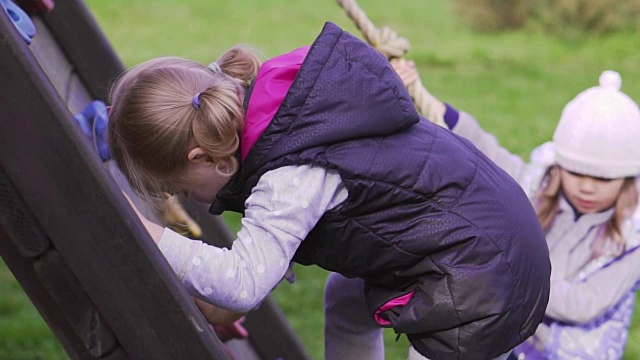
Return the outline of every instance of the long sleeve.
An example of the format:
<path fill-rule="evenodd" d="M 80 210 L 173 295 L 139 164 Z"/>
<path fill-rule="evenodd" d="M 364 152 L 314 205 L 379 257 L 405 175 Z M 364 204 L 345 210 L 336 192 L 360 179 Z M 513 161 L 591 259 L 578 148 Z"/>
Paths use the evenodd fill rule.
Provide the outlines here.
<path fill-rule="evenodd" d="M 228 310 L 245 313 L 257 306 L 282 279 L 299 245 L 325 212 L 337 206 L 346 198 L 347 192 L 338 173 L 322 168 L 306 165 L 277 168 L 263 175 L 245 203 L 246 209 L 241 228 L 230 249 L 222 249 L 183 237 L 166 228 L 158 246 L 191 295 Z"/>
<path fill-rule="evenodd" d="M 618 303 L 640 280 L 640 249 L 636 248 L 623 256 L 615 260 L 607 266 L 597 271 L 582 281 L 569 278 L 558 269 L 552 270 L 550 298 L 546 314 L 556 320 L 574 323 L 588 323 L 598 318 Z M 552 252 L 552 264 L 566 264 L 570 261 L 571 251 L 567 249 L 558 249 Z M 558 245 L 564 245 L 560 241 Z"/>
<path fill-rule="evenodd" d="M 573 323 L 588 323 L 598 318 L 619 303 L 622 298 L 629 293 L 640 279 L 640 249 L 637 242 L 636 226 L 629 220 L 625 221 L 623 230 L 628 246 L 627 252 L 617 259 L 612 255 L 604 255 L 592 260 L 592 245 L 599 236 L 602 225 L 613 216 L 614 209 L 592 214 L 584 214 L 575 221 L 575 212 L 567 200 L 561 197 L 559 205 L 560 211 L 557 215 L 553 226 L 547 234 L 547 240 L 552 265 L 550 298 L 546 314 L 553 319 Z"/>

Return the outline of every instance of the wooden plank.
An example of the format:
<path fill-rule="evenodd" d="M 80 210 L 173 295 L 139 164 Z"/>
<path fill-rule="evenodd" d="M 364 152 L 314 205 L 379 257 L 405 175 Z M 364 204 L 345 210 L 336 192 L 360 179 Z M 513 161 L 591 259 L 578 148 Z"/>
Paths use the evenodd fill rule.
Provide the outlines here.
<path fill-rule="evenodd" d="M 21 256 L 30 258 L 34 258 L 41 255 L 51 246 L 50 242 L 43 229 L 31 215 L 26 205 L 11 183 L 6 174 L 0 168 L 0 225 L 14 242 L 14 246 L 19 250 Z"/>
<path fill-rule="evenodd" d="M 77 113 L 83 110 L 93 99 L 79 75 L 75 65 L 71 64 L 60 47 L 59 47 L 49 29 L 40 17 L 33 17 L 33 21 L 36 27 L 37 34 L 33 39 L 29 48 L 63 101 L 73 114 Z"/>
<path fill-rule="evenodd" d="M 113 351 L 118 345 L 114 335 L 87 295 L 74 275 L 69 269 L 60 254 L 54 249 L 50 249 L 45 255 L 35 261 L 34 268 L 39 280 L 55 300 L 67 320 L 74 329 L 89 353 L 95 357 L 102 357 Z"/>
<path fill-rule="evenodd" d="M 0 120 L 0 164 L 40 224 L 116 335 L 126 353 L 135 358 L 171 359 L 198 358 L 229 359 L 222 345 L 209 328 L 190 297 L 186 295 L 174 274 L 97 157 L 88 148 L 71 115 L 26 45 L 19 36 L 5 13 L 0 13 L 0 78 L 4 80 L 0 90 L 0 107 L 3 111 Z"/>
<path fill-rule="evenodd" d="M 69 109 L 74 113 L 81 110 L 93 97 L 106 101 L 108 84 L 114 78 L 124 69 L 122 64 L 81 1 L 73 0 L 58 3 L 54 11 L 45 15 L 42 22 L 38 17 L 33 19 L 39 31 L 30 49 L 55 89 Z M 237 352 L 243 350 L 237 355 L 246 356 L 259 352 L 264 359 L 275 358 L 271 355 L 287 353 L 286 358 L 305 359 L 309 358 L 300 344 L 288 323 L 273 301 L 267 300 L 259 309 L 248 316 L 248 328 L 251 334 L 249 341 L 235 341 L 233 349 Z M 203 220 L 208 224 L 204 239 L 220 239 L 224 233 L 229 243 L 231 239 L 223 222 L 208 215 L 205 210 Z M 109 169 L 116 181 L 125 192 L 131 191 L 117 170 L 109 163 Z M 151 217 L 158 217 L 134 196 L 134 201 Z M 262 319 L 270 321 L 269 326 L 265 328 Z M 255 351 L 249 347 L 258 346 Z M 276 336 L 277 341 L 273 341 L 272 336 Z"/>
<path fill-rule="evenodd" d="M 95 358 L 90 354 L 86 350 L 83 343 L 60 310 L 57 304 L 46 290 L 42 286 L 34 272 L 33 267 L 33 259 L 23 257 L 15 246 L 13 241 L 2 226 L 0 224 L 0 255 L 5 263 L 19 283 L 42 317 L 51 329 L 57 339 L 71 359 L 78 360 L 94 360 Z"/>
<path fill-rule="evenodd" d="M 235 359 L 240 360 L 259 360 L 263 359 L 259 355 L 247 340 L 232 339 L 225 342 L 226 345 L 233 354 Z"/>
<path fill-rule="evenodd" d="M 106 102 L 108 98 L 108 92 L 111 81 L 125 69 L 121 61 L 93 18 L 83 1 L 79 0 L 66 0 L 64 1 L 57 1 L 54 10 L 43 15 L 42 19 L 49 29 L 53 37 L 82 79 L 93 99 L 98 99 Z"/>
<path fill-rule="evenodd" d="M 75 112 L 80 111 L 91 101 L 86 88 L 75 68 L 68 60 L 51 33 L 50 29 L 37 17 L 33 19 L 38 31 L 38 35 L 29 47 L 45 73 L 63 99 L 70 111 Z M 113 161 L 107 161 L 105 166 L 121 188 L 133 201 L 146 217 L 158 223 L 163 223 L 156 211 L 150 206 L 142 201 L 134 194 L 126 180 L 118 169 Z M 248 341 L 241 341 L 235 340 L 233 350 L 239 358 L 250 360 L 255 352 Z M 73 47 L 75 43 L 68 41 L 65 45 Z M 70 311 L 67 316 L 71 318 L 76 314 Z M 222 222 L 216 225 L 225 227 Z M 55 287 L 50 290 L 55 293 Z"/>
<path fill-rule="evenodd" d="M 118 347 L 118 348 L 114 349 L 114 351 L 104 356 L 100 357 L 100 360 L 129 360 L 130 358 L 122 348 Z"/>

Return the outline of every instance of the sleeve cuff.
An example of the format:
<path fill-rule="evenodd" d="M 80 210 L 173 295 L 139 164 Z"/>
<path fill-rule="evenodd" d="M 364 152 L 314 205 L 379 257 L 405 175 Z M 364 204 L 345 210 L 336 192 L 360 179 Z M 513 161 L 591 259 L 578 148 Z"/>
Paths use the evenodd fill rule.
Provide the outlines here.
<path fill-rule="evenodd" d="M 185 237 L 168 228 L 165 228 L 158 244 L 160 250 L 181 281 L 183 280 L 189 268 L 189 265 L 200 242 Z"/>
<path fill-rule="evenodd" d="M 447 103 L 445 103 L 446 111 L 444 115 L 444 120 L 448 128 L 451 130 L 455 127 L 458 122 L 459 118 L 459 112 L 454 107 Z"/>

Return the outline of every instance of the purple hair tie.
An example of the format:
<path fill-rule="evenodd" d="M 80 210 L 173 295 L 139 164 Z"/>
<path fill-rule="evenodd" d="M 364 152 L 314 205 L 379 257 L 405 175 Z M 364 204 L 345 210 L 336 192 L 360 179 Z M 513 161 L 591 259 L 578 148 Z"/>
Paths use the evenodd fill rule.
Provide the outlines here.
<path fill-rule="evenodd" d="M 197 109 L 201 108 L 199 98 L 201 94 L 201 92 L 199 92 L 193 97 L 192 101 L 192 105 Z"/>

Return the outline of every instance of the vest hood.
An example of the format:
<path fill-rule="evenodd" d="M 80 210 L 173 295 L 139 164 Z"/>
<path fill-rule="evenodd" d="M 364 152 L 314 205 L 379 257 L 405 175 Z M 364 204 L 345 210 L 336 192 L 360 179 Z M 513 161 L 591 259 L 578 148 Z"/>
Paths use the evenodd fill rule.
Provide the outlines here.
<path fill-rule="evenodd" d="M 243 164 L 243 173 L 262 166 L 266 160 L 332 142 L 345 141 L 369 137 L 388 135 L 409 127 L 419 121 L 419 116 L 412 101 L 400 79 L 383 56 L 376 52 L 372 55 L 371 47 L 328 21 L 312 45 L 289 90 L 272 119 L 263 119 L 271 122 L 249 152 Z M 287 134 L 303 130 L 309 135 L 304 139 L 297 138 L 293 141 Z M 252 98 L 261 94 L 250 94 Z M 252 99 L 247 103 L 250 109 Z"/>
<path fill-rule="evenodd" d="M 301 55 L 307 48 L 302 48 L 265 62 L 245 101 L 251 120 L 246 125 L 242 135 L 243 141 L 253 137 L 254 145 L 241 151 L 241 170 L 218 194 L 218 198 L 209 209 L 212 214 L 219 214 L 226 210 L 243 212 L 243 204 L 233 202 L 248 195 L 250 188 L 243 185 L 254 183 L 262 174 L 258 170 L 272 159 L 333 143 L 389 135 L 410 127 L 420 121 L 420 117 L 402 81 L 389 64 L 387 59 L 362 41 L 328 21 L 299 66 Z M 268 76 L 265 71 L 281 71 L 281 76 Z M 253 103 L 260 103 L 260 111 L 253 110 Z M 296 76 L 291 76 L 291 70 L 300 67 Z M 292 133 L 303 133 L 307 135 L 291 137 Z M 263 81 L 271 81 L 274 86 L 265 85 Z"/>

